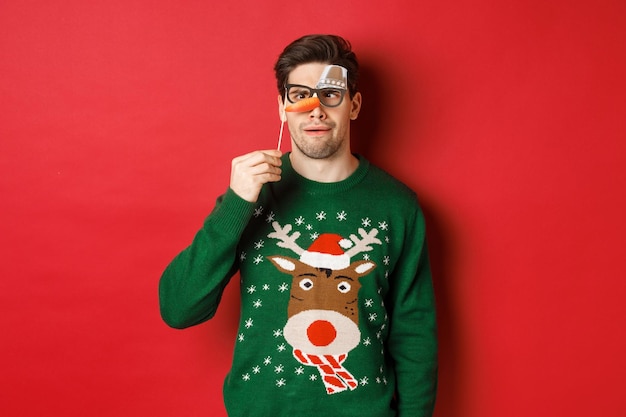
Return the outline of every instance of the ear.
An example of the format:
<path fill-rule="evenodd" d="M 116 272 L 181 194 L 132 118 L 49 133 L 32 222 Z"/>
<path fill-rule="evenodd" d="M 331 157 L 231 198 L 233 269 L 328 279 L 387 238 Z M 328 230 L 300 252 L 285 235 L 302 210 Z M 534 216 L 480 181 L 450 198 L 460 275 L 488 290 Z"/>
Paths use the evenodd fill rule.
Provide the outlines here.
<path fill-rule="evenodd" d="M 279 270 L 289 274 L 292 274 L 295 270 L 297 266 L 300 262 L 294 259 L 289 257 L 275 256 L 270 256 L 269 259 Z"/>
<path fill-rule="evenodd" d="M 283 97 L 279 94 L 277 97 L 278 105 L 279 117 L 282 122 L 286 122 L 286 114 L 284 109 L 285 105 Z"/>
<path fill-rule="evenodd" d="M 356 273 L 359 278 L 370 273 L 376 266 L 375 262 L 364 260 L 359 261 L 355 261 L 348 267 Z"/>
<path fill-rule="evenodd" d="M 350 115 L 350 119 L 352 120 L 356 120 L 360 111 L 362 102 L 362 96 L 360 92 L 357 92 L 352 99 L 351 104 Z"/>

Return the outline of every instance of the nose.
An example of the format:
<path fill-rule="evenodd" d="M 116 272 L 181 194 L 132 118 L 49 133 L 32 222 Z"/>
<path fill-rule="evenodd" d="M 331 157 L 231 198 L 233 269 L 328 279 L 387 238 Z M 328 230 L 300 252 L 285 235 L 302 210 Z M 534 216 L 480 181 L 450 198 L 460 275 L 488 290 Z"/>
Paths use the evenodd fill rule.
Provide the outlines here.
<path fill-rule="evenodd" d="M 310 118 L 314 118 L 325 119 L 326 115 L 322 107 L 322 105 L 320 105 L 310 111 L 309 116 Z"/>
<path fill-rule="evenodd" d="M 307 329 L 307 336 L 312 344 L 316 346 L 327 346 L 334 341 L 337 335 L 337 332 L 335 328 L 329 321 L 323 320 L 316 320 L 309 325 Z"/>

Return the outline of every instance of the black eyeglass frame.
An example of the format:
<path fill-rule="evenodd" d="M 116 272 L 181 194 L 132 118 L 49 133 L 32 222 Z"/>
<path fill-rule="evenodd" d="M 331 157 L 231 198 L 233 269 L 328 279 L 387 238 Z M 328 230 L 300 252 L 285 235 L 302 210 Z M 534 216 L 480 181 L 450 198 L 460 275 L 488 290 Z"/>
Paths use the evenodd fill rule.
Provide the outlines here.
<path fill-rule="evenodd" d="M 335 87 L 313 88 L 304 85 L 296 84 L 285 84 L 285 95 L 287 99 L 290 103 L 297 103 L 291 100 L 288 93 L 291 87 L 296 87 L 301 88 L 310 91 L 310 97 L 313 97 L 315 93 L 323 106 L 331 108 L 340 106 L 344 99 L 347 90 L 344 88 Z M 338 91 L 340 94 L 340 98 L 338 103 L 334 105 L 329 105 L 324 102 L 323 94 L 322 94 L 325 90 Z"/>

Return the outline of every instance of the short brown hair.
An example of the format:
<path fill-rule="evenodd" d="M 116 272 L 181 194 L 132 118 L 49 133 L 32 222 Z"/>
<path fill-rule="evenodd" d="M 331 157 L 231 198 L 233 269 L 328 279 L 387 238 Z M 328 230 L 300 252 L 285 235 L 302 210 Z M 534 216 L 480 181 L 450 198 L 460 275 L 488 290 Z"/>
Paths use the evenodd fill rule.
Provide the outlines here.
<path fill-rule="evenodd" d="M 355 53 L 351 50 L 351 45 L 348 41 L 341 37 L 336 35 L 318 35 L 317 34 L 304 36 L 294 41 L 287 46 L 280 55 L 274 67 L 279 94 L 284 97 L 285 91 L 285 87 L 290 72 L 298 66 L 304 64 L 316 62 L 338 65 L 345 67 L 348 71 L 348 92 L 352 98 L 358 91 L 359 65 Z"/>

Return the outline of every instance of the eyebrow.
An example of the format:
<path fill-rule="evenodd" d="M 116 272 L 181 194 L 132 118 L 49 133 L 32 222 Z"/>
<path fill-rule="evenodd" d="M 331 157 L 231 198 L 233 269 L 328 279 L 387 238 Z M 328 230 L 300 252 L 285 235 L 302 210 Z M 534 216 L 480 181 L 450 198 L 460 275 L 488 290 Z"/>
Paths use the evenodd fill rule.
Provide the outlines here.
<path fill-rule="evenodd" d="M 346 279 L 352 281 L 354 281 L 354 279 L 348 276 L 340 275 L 339 275 L 334 278 L 335 279 Z"/>

